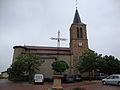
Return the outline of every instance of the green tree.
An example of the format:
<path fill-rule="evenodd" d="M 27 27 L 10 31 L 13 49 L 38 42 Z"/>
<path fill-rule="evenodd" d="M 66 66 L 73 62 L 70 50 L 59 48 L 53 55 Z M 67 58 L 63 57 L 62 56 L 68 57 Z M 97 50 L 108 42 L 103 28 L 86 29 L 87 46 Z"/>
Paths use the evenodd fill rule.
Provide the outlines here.
<path fill-rule="evenodd" d="M 81 73 L 88 72 L 89 73 L 89 77 L 91 81 L 91 73 L 92 71 L 96 71 L 98 66 L 97 60 L 98 61 L 101 57 L 101 55 L 99 55 L 93 51 L 89 50 L 85 52 L 79 61 L 79 63 L 77 67 L 78 69 Z"/>
<path fill-rule="evenodd" d="M 21 80 L 24 75 L 25 69 L 26 68 L 22 65 L 20 64 L 25 64 L 21 61 L 22 62 L 17 61 L 13 63 L 10 68 L 7 69 L 9 75 L 9 79 L 16 80 Z"/>
<path fill-rule="evenodd" d="M 31 53 L 26 53 L 28 54 L 23 54 L 17 57 L 16 60 L 11 66 L 8 70 L 8 72 L 10 76 L 10 77 L 14 78 L 12 77 L 17 77 L 18 78 L 28 74 L 29 78 L 29 82 L 33 81 L 32 80 L 32 78 L 36 70 L 40 70 L 39 67 L 44 61 L 45 60 L 41 60 L 40 57 L 35 54 Z"/>
<path fill-rule="evenodd" d="M 104 73 L 109 75 L 114 74 L 120 73 L 120 61 L 116 58 L 115 57 L 110 55 L 111 56 L 104 55 L 106 56 L 101 57 L 103 56 L 100 54 L 98 54 L 93 51 L 92 51 L 88 50 L 90 51 L 85 52 L 79 61 L 80 61 L 77 67 L 78 69 L 81 73 L 88 72 L 89 72 L 89 76 L 91 80 L 90 72 L 94 71 L 97 72 L 95 71 L 99 72 Z"/>
<path fill-rule="evenodd" d="M 69 68 L 68 64 L 64 61 L 62 60 L 58 60 L 52 63 L 52 68 L 56 73 L 61 74 L 63 73 L 61 72 L 63 72 Z"/>
<path fill-rule="evenodd" d="M 120 61 L 118 59 L 111 55 L 109 56 L 106 55 L 102 58 L 104 59 L 99 60 L 99 67 L 98 67 L 100 71 L 101 72 L 102 72 L 109 75 L 114 74 L 116 74 L 120 73 Z"/>

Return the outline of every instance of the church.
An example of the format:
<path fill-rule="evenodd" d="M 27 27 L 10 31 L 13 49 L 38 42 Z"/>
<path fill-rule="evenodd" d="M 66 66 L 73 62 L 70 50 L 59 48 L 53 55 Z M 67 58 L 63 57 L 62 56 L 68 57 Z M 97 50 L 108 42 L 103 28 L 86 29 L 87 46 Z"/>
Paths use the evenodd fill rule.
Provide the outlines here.
<path fill-rule="evenodd" d="M 79 9 L 76 9 L 73 21 L 69 30 L 70 36 L 70 43 L 69 47 L 65 48 L 67 47 L 53 47 L 49 46 L 51 47 L 41 46 L 14 46 L 13 49 L 14 47 L 13 62 L 17 61 L 16 60 L 16 57 L 22 54 L 29 53 L 27 52 L 38 54 L 40 58 L 45 60 L 45 61 L 40 67 L 40 71 L 37 73 L 40 73 L 44 75 L 46 79 L 47 78 L 51 78 L 53 74 L 52 66 L 51 65 L 55 60 L 60 59 L 58 60 L 63 60 L 68 63 L 68 64 L 70 68 L 66 71 L 65 70 L 65 74 L 79 74 L 78 70 L 76 68 L 77 63 L 78 65 L 78 61 L 84 52 L 89 49 L 88 46 L 87 31 L 86 24 L 84 24 L 81 20 L 78 10 Z"/>

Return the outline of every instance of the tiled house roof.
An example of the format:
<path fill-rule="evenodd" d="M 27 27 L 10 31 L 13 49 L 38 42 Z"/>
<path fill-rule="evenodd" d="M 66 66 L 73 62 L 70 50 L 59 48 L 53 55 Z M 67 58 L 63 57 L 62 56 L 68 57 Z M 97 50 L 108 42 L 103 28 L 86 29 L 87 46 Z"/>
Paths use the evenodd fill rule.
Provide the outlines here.
<path fill-rule="evenodd" d="M 31 50 L 33 54 L 34 53 L 44 55 L 58 55 L 56 54 L 63 55 L 71 55 L 71 49 L 66 47 L 58 47 L 60 48 L 56 47 L 52 47 L 38 46 L 16 46 L 12 47 L 15 49 L 16 48 L 22 48 L 26 50 Z"/>

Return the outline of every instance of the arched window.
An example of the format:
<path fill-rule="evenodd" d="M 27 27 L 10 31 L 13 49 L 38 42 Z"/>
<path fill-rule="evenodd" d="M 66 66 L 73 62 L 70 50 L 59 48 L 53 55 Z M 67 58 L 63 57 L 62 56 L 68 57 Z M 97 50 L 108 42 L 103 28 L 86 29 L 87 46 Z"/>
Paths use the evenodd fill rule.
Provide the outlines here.
<path fill-rule="evenodd" d="M 83 38 L 83 34 L 81 26 L 80 29 L 80 38 Z"/>
<path fill-rule="evenodd" d="M 79 28 L 77 26 L 77 38 L 81 37 L 80 36 L 79 32 Z"/>
<path fill-rule="evenodd" d="M 78 39 L 83 38 L 83 34 L 81 26 L 80 29 L 78 26 L 77 28 L 77 37 Z"/>

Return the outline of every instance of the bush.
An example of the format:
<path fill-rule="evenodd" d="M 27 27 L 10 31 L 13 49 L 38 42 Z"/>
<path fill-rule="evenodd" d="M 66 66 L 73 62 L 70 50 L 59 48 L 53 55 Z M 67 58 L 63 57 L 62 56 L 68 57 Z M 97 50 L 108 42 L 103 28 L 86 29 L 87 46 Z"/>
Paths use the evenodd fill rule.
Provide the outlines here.
<path fill-rule="evenodd" d="M 0 79 L 9 79 L 6 77 L 0 77 Z"/>
<path fill-rule="evenodd" d="M 57 73 L 62 74 L 62 72 L 63 72 L 69 68 L 68 64 L 64 61 L 62 60 L 58 60 L 52 63 L 52 69 Z"/>
<path fill-rule="evenodd" d="M 28 81 L 29 79 L 29 77 L 27 76 L 23 76 L 21 77 L 15 77 L 9 78 L 9 80 L 14 81 Z"/>

